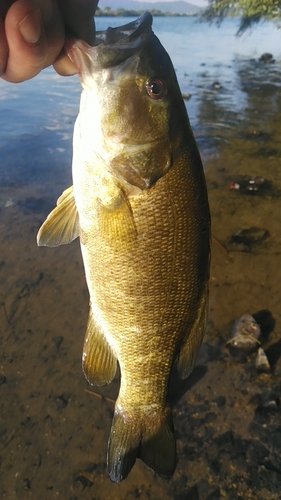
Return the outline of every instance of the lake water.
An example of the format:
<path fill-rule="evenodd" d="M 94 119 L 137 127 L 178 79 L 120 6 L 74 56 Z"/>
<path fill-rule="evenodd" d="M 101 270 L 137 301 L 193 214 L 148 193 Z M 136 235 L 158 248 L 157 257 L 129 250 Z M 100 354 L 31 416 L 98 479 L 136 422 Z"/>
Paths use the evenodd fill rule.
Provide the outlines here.
<path fill-rule="evenodd" d="M 154 30 L 170 54 L 176 70 L 182 92 L 192 94 L 186 104 L 205 167 L 212 216 L 213 244 L 210 283 L 210 311 L 207 332 L 193 373 L 186 382 L 172 376 L 170 395 L 177 437 L 178 462 L 174 477 L 169 481 L 156 475 L 138 461 L 126 481 L 118 485 L 111 485 L 106 472 L 106 449 L 113 409 L 112 401 L 118 393 L 118 377 L 108 386 L 95 389 L 103 398 L 91 393 L 81 370 L 81 355 L 88 314 L 88 297 L 78 242 L 57 248 L 37 248 L 36 233 L 63 190 L 71 184 L 72 131 L 79 105 L 80 87 L 77 77 L 65 78 L 58 76 L 51 67 L 30 81 L 15 86 L 0 80 L 0 358 L 0 497 L 9 499 L 130 500 L 137 498 L 144 500 L 210 500 L 246 498 L 250 500 L 280 500 L 281 430 L 280 426 L 281 376 L 280 304 L 281 206 L 281 57 L 280 32 L 270 23 L 265 23 L 237 38 L 238 20 L 227 19 L 220 28 L 199 23 L 193 18 L 154 18 Z M 262 329 L 262 344 L 271 366 L 270 373 L 258 373 L 255 365 L 256 353 L 236 359 L 231 357 L 226 346 L 233 320 L 245 313 L 254 314 Z M 229 188 L 233 183 L 243 185 L 252 175 L 266 180 L 264 187 L 254 197 Z M 266 237 L 248 244 L 231 245 L 231 236 L 239 231 L 255 228 Z M 97 29 L 128 23 L 131 18 L 97 18 Z M 258 59 L 265 51 L 273 54 L 275 62 L 263 63 Z"/>
<path fill-rule="evenodd" d="M 280 33 L 272 23 L 263 23 L 241 36 L 236 36 L 240 21 L 228 19 L 219 27 L 200 22 L 195 18 L 155 17 L 153 26 L 155 32 L 172 58 L 182 92 L 191 94 L 191 99 L 187 103 L 188 112 L 202 151 L 208 146 L 208 124 L 219 126 L 223 123 L 223 117 L 201 116 L 200 105 L 203 100 L 217 102 L 224 113 L 240 113 L 242 120 L 248 97 L 244 90 L 239 71 L 244 62 L 255 61 L 265 52 L 272 53 L 277 60 L 281 57 L 280 40 Z M 12 85 L 0 80 L 0 147 L 9 147 L 11 141 L 22 138 L 28 134 L 35 135 L 48 131 L 52 132 L 52 138 L 49 142 L 49 151 L 59 151 L 62 155 L 70 150 L 73 125 L 78 110 L 80 87 L 77 77 L 63 78 L 57 75 L 52 68 L 48 68 L 33 80 L 16 85 Z M 97 29 L 105 29 L 108 25 L 113 26 L 129 22 L 132 18 L 120 18 L 96 18 Z M 280 69 L 278 62 L 278 69 L 265 67 L 270 76 Z M 221 85 L 221 92 L 216 92 L 212 86 L 215 81 Z M 12 148 L 18 148 L 14 142 Z"/>
<path fill-rule="evenodd" d="M 263 23 L 241 36 L 236 36 L 239 24 L 238 20 L 227 19 L 220 27 L 198 22 L 196 18 L 166 18 L 156 17 L 153 24 L 155 32 L 171 56 L 178 78 L 183 93 L 190 93 L 192 97 L 188 104 L 189 113 L 192 124 L 196 128 L 198 124 L 198 108 L 202 92 L 210 91 L 212 82 L 218 81 L 227 90 L 228 106 L 242 112 L 246 102 L 246 97 L 241 86 L 237 72 L 237 65 L 242 60 L 251 58 L 258 59 L 263 52 L 271 52 L 277 60 L 281 55 L 280 42 L 280 33 L 272 23 Z M 80 87 L 76 77 L 64 78 L 57 76 L 53 70 L 49 68 L 40 74 L 37 78 L 19 85 L 13 85 L 0 81 L 0 146 L 5 144 L 11 139 L 26 134 L 38 133 L 39 129 L 56 130 L 58 135 L 64 141 L 72 132 L 71 128 L 78 108 Z M 121 23 L 131 22 L 132 18 L 112 18 L 97 18 L 96 24 L 98 29 L 104 29 L 109 25 L 113 27 Z M 65 143 L 61 142 L 64 150 Z"/>

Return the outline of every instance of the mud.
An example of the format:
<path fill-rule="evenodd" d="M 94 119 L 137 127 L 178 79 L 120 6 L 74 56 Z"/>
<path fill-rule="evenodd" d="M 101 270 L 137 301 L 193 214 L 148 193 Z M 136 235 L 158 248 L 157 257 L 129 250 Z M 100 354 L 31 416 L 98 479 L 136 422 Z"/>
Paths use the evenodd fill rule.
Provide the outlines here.
<path fill-rule="evenodd" d="M 210 284 L 210 311 L 208 327 L 194 371 L 187 381 L 180 381 L 173 372 L 169 393 L 177 436 L 178 460 L 176 471 L 170 480 L 162 479 L 138 461 L 127 480 L 118 485 L 110 483 L 106 470 L 106 448 L 119 381 L 118 376 L 110 386 L 96 389 L 88 386 L 81 370 L 81 354 L 88 313 L 88 297 L 78 242 L 55 249 L 37 248 L 35 234 L 61 192 L 70 184 L 70 149 L 66 154 L 50 153 L 49 144 L 55 141 L 55 132 L 26 136 L 1 147 L 0 233 L 0 339 L 1 351 L 0 374 L 0 498 L 46 500 L 58 498 L 70 500 L 144 499 L 207 500 L 231 499 L 281 500 L 281 309 L 281 233 L 280 229 L 281 193 L 281 109 L 280 70 L 275 64 L 266 70 L 253 61 L 237 61 L 237 72 L 245 97 L 243 110 L 230 108 L 226 86 L 217 90 L 198 82 L 201 104 L 199 122 L 196 133 L 205 163 L 212 217 L 213 245 Z M 263 336 L 262 344 L 271 365 L 271 373 L 258 373 L 255 365 L 256 355 L 232 357 L 226 345 L 234 319 L 246 313 L 252 314 L 261 327 Z M 269 231 L 269 237 L 246 251 L 228 251 L 226 245 L 229 237 L 239 230 L 258 226 Z M 246 196 L 238 191 L 230 191 L 227 186 L 238 176 L 257 176 L 266 178 L 275 189 L 274 194 L 267 192 L 262 196 Z M 88 391 L 96 391 L 102 398 Z"/>

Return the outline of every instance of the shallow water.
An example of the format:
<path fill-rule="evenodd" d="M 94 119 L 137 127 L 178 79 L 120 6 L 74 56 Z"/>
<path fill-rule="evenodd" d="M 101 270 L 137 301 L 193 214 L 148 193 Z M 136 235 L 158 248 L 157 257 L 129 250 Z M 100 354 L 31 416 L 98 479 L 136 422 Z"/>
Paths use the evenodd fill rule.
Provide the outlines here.
<path fill-rule="evenodd" d="M 63 79 L 48 69 L 36 79 L 18 86 L 0 83 L 0 144 L 1 154 L 0 187 L 0 234 L 1 242 L 0 269 L 0 342 L 1 346 L 0 379 L 0 497 L 11 499 L 134 499 L 251 499 L 280 500 L 281 469 L 280 464 L 281 434 L 280 417 L 281 385 L 280 292 L 281 274 L 280 261 L 281 247 L 280 224 L 281 202 L 280 142 L 281 126 L 281 74 L 277 44 L 280 35 L 266 24 L 241 39 L 233 38 L 238 22 L 229 20 L 219 29 L 200 24 L 185 26 L 182 19 L 177 20 L 177 35 L 173 26 L 160 29 L 161 18 L 154 21 L 155 30 L 172 56 L 183 92 L 193 94 L 187 105 L 205 166 L 211 207 L 214 240 L 211 271 L 210 317 L 203 345 L 193 373 L 187 381 L 181 382 L 173 375 L 170 393 L 174 417 L 178 449 L 178 466 L 170 482 L 153 473 L 140 462 L 136 464 L 128 479 L 119 485 L 110 484 L 106 471 L 106 450 L 113 409 L 112 401 L 89 394 L 81 368 L 81 355 L 88 311 L 88 297 L 78 243 L 53 249 L 36 247 L 36 233 L 60 194 L 71 182 L 71 143 L 73 123 L 77 112 L 80 89 L 76 78 Z M 255 354 L 237 359 L 231 357 L 225 345 L 230 332 L 232 320 L 247 312 L 255 314 L 263 329 L 263 344 L 271 365 L 270 374 L 258 374 L 255 365 Z M 269 231 L 269 237 L 251 248 L 229 247 L 229 237 L 238 230 L 259 227 Z M 252 196 L 228 188 L 229 184 L 251 176 L 265 177 L 271 188 Z M 112 384 L 96 391 L 114 400 L 118 391 L 118 377 Z M 259 55 L 266 51 L 273 52 L 276 61 L 273 65 L 258 62 Z M 109 20 L 97 20 L 107 25 Z"/>

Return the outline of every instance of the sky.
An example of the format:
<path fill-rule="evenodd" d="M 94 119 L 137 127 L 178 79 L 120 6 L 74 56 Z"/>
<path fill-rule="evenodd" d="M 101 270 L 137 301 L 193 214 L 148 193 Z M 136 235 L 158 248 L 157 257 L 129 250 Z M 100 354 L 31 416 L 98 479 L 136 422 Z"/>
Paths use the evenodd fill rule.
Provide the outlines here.
<path fill-rule="evenodd" d="M 206 7 L 208 5 L 208 1 L 206 0 L 185 0 L 183 1 L 187 1 L 187 2 L 195 5 L 201 7 Z M 158 1 L 168 2 L 172 2 L 177 0 L 142 0 L 140 1 L 152 2 L 154 3 Z M 134 0 L 137 1 L 139 0 Z M 115 0 L 117 1 L 119 0 Z"/>
<path fill-rule="evenodd" d="M 208 1 L 206 0 L 184 0 L 187 1 L 189 3 L 202 7 L 206 7 L 208 5 Z M 160 1 L 167 2 L 172 2 L 177 0 L 143 0 L 141 1 L 154 2 Z M 136 1 L 138 0 L 134 0 Z"/>

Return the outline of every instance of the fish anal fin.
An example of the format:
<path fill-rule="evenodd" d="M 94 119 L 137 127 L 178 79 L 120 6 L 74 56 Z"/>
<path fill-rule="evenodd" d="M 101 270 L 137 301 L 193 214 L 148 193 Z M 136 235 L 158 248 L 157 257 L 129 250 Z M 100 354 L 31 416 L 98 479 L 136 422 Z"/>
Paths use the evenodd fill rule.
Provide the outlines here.
<path fill-rule="evenodd" d="M 84 345 L 82 363 L 84 374 L 89 383 L 93 385 L 103 385 L 111 382 L 115 375 L 117 367 L 117 361 L 115 356 L 103 333 L 99 329 L 96 324 L 93 317 L 92 309 L 90 307 L 90 310 L 87 328 Z"/>
<path fill-rule="evenodd" d="M 150 415 L 144 413 L 142 418 L 140 414 L 134 416 L 130 416 L 126 413 L 117 409 L 114 415 L 108 446 L 107 462 L 110 479 L 114 482 L 119 482 L 127 477 L 137 458 L 139 458 L 157 473 L 166 476 L 171 476 L 174 471 L 176 463 L 176 446 L 173 431 L 173 425 L 171 411 L 168 407 L 164 413 Z"/>
<path fill-rule="evenodd" d="M 73 186 L 64 191 L 58 200 L 56 208 L 50 213 L 37 234 L 37 242 L 38 246 L 46 246 L 55 247 L 60 245 L 69 243 L 79 236 L 80 232 L 79 222 L 79 218 L 75 202 L 73 191 Z"/>
<path fill-rule="evenodd" d="M 202 342 L 206 327 L 208 312 L 208 285 L 207 283 L 205 289 L 203 292 L 198 306 L 197 313 L 195 320 L 182 345 L 178 357 L 177 364 L 177 368 L 179 375 L 182 379 L 186 379 L 189 376 L 193 369 L 196 358 Z"/>

